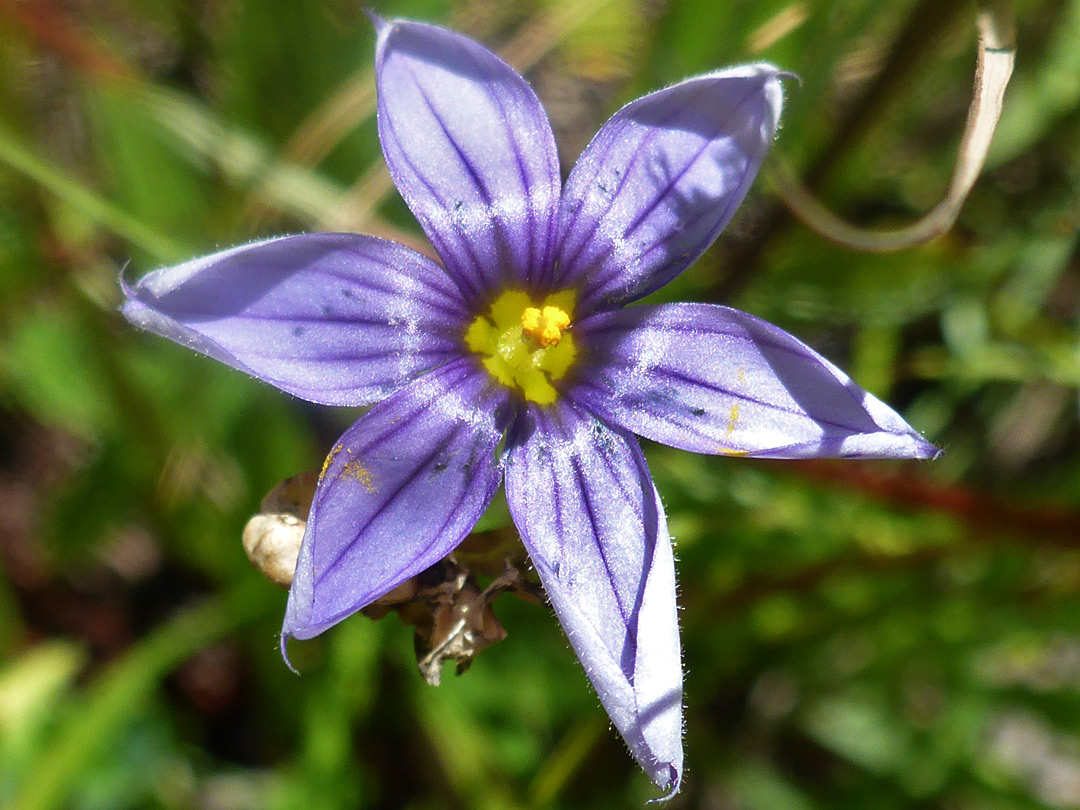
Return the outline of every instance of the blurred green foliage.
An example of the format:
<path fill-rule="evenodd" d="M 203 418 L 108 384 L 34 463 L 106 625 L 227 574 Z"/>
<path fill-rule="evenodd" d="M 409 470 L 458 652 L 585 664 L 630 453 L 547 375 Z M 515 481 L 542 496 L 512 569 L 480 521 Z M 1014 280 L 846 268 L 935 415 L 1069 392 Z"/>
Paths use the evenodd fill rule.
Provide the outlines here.
<path fill-rule="evenodd" d="M 277 480 L 314 467 L 353 414 L 312 408 L 123 323 L 117 277 L 267 234 L 345 227 L 418 242 L 418 230 L 385 178 L 372 119 L 372 30 L 352 0 L 12 0 L 0 6 L 0 806 L 21 810 L 135 808 L 639 807 L 654 791 L 619 743 L 549 610 L 505 597 L 495 606 L 510 638 L 484 651 L 467 673 L 431 690 L 416 675 L 410 631 L 397 620 L 356 617 L 295 651 L 300 679 L 283 667 L 275 643 L 285 597 L 247 565 L 238 537 L 246 519 Z M 1080 808 L 1080 258 L 1080 5 L 1074 0 L 1017 0 L 1018 65 L 988 167 L 952 233 L 924 247 L 890 255 L 855 254 L 795 224 L 763 179 L 719 244 L 663 294 L 677 299 L 728 301 L 794 331 L 844 367 L 947 451 L 935 464 L 759 463 L 646 447 L 678 547 L 686 670 L 688 780 L 672 806 L 789 810 L 843 807 Z M 966 112 L 975 53 L 973 7 L 955 0 L 716 0 L 396 0 L 373 4 L 380 13 L 446 22 L 487 41 L 523 67 L 552 112 L 566 168 L 608 114 L 642 91 L 729 63 L 767 59 L 795 72 L 777 148 L 836 211 L 869 228 L 912 222 L 944 195 Z"/>

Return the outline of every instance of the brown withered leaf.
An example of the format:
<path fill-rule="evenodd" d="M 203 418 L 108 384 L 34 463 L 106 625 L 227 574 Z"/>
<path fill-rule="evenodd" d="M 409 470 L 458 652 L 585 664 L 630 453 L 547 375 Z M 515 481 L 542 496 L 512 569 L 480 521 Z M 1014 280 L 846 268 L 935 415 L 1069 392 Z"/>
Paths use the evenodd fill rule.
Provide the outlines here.
<path fill-rule="evenodd" d="M 463 673 L 479 651 L 506 637 L 506 632 L 495 616 L 491 603 L 499 595 L 505 592 L 513 593 L 530 601 L 542 602 L 542 593 L 538 585 L 523 578 L 517 568 L 507 561 L 502 574 L 481 590 L 472 571 L 458 563 L 453 554 L 404 585 L 411 587 L 393 591 L 362 611 L 371 618 L 381 618 L 395 609 L 404 622 L 416 628 L 414 642 L 420 673 L 429 685 L 439 686 L 443 665 L 450 661 L 456 662 L 457 675 Z"/>

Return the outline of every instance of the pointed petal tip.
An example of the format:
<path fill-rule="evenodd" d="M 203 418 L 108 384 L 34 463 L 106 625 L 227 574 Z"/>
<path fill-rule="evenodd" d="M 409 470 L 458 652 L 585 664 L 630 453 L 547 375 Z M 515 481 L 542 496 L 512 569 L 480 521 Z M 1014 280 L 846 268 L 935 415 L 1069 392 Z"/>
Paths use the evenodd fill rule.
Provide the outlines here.
<path fill-rule="evenodd" d="M 773 64 L 766 62 L 755 62 L 738 65 L 717 70 L 707 74 L 703 74 L 703 77 L 725 79 L 741 79 L 756 78 L 760 79 L 763 85 L 774 85 L 779 86 L 783 80 L 793 80 L 801 84 L 801 78 L 793 72 L 785 70 Z M 687 81 L 694 81 L 694 77 L 690 77 Z"/>
<path fill-rule="evenodd" d="M 677 766 L 671 763 L 658 763 L 658 771 L 649 775 L 653 782 L 665 793 L 661 796 L 648 800 L 646 804 L 660 804 L 667 803 L 680 791 L 682 775 L 681 763 Z"/>
<path fill-rule="evenodd" d="M 927 440 L 906 422 L 901 422 L 899 431 L 896 425 L 889 425 L 881 433 L 852 437 L 844 443 L 844 451 L 851 450 L 855 457 L 903 460 L 935 460 L 944 453 L 940 448 Z M 847 452 L 841 452 L 840 457 L 846 456 Z M 894 414 L 896 419 L 902 418 Z"/>
<path fill-rule="evenodd" d="M 800 75 L 790 71 L 778 70 L 775 77 L 776 79 L 781 81 L 786 80 L 793 80 L 801 89 L 802 85 L 802 80 Z"/>
<path fill-rule="evenodd" d="M 142 279 L 129 280 L 128 274 L 131 264 L 130 259 L 121 267 L 117 280 L 124 299 L 118 308 L 122 316 L 130 323 L 136 327 L 142 329 L 148 328 L 144 313 L 147 308 L 140 297 Z"/>
<path fill-rule="evenodd" d="M 287 640 L 307 641 L 316 637 L 337 622 L 333 621 L 311 624 L 303 620 L 311 616 L 301 617 L 299 621 L 294 614 L 296 612 L 291 603 L 287 608 L 281 632 L 283 656 Z M 311 613 L 310 608 L 304 613 Z"/>
<path fill-rule="evenodd" d="M 725 82 L 732 80 L 759 80 L 762 94 L 767 105 L 768 117 L 774 131 L 778 125 L 783 105 L 784 92 L 782 81 L 792 79 L 801 84 L 801 80 L 798 75 L 780 68 L 770 63 L 760 62 L 740 65 L 719 70 L 699 77 L 701 79 L 713 79 Z M 685 82 L 695 82 L 696 78 L 692 77 Z"/>
<path fill-rule="evenodd" d="M 130 259 L 124 263 L 119 272 L 118 277 L 118 283 L 125 298 L 129 299 L 135 297 L 135 291 L 133 287 L 127 280 L 126 275 L 131 263 Z"/>
<path fill-rule="evenodd" d="M 759 75 L 763 78 L 762 95 L 765 103 L 762 124 L 765 143 L 770 144 L 779 129 L 784 100 L 784 94 L 783 79 L 793 79 L 802 84 L 797 75 L 780 69 L 766 62 L 751 66 L 760 70 Z"/>
<path fill-rule="evenodd" d="M 766 137 L 764 139 L 766 146 L 770 143 L 778 130 L 784 102 L 784 80 L 793 80 L 801 87 L 802 81 L 797 74 L 782 69 L 770 63 L 753 63 L 718 72 L 723 78 L 745 76 L 750 77 L 755 76 L 761 80 L 761 91 L 765 104 L 763 112 L 763 131 Z"/>
<path fill-rule="evenodd" d="M 838 441 L 833 440 L 820 443 L 816 449 L 806 455 L 810 457 L 827 458 L 831 457 L 842 458 L 933 461 L 942 454 L 942 450 L 909 428 L 906 432 L 883 431 L 850 436 Z M 796 457 L 793 451 L 780 457 Z"/>
<path fill-rule="evenodd" d="M 288 669 L 294 674 L 299 677 L 300 673 L 290 660 L 287 649 L 288 641 L 291 637 L 290 633 L 282 632 L 279 637 L 279 649 L 284 662 Z"/>
<path fill-rule="evenodd" d="M 918 460 L 924 460 L 935 461 L 944 454 L 944 450 L 915 434 L 916 444 L 915 452 L 912 457 Z"/>
<path fill-rule="evenodd" d="M 372 9 L 366 6 L 362 10 L 369 20 L 375 29 L 377 35 L 380 36 L 393 25 Z"/>

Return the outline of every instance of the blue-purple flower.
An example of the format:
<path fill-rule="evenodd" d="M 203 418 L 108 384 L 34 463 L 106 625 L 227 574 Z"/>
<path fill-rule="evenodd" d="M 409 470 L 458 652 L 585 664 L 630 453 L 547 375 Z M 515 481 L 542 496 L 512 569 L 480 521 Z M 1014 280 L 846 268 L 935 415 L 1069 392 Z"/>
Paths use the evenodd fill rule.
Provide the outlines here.
<path fill-rule="evenodd" d="M 441 265 L 403 246 L 356 234 L 309 234 L 256 242 L 151 273 L 126 291 L 125 316 L 133 322 L 314 403 L 371 406 L 330 450 L 316 491 L 288 602 L 282 638 L 312 638 L 453 552 L 505 482 L 508 506 L 544 588 L 603 705 L 641 766 L 659 787 L 673 794 L 680 782 L 682 677 L 673 557 L 663 508 L 634 434 L 694 452 L 734 456 L 926 458 L 937 452 L 895 413 L 811 349 L 784 331 L 734 309 L 706 304 L 629 305 L 673 279 L 711 244 L 742 200 L 774 137 L 782 104 L 781 73 L 769 64 L 747 65 L 689 79 L 625 105 L 604 125 L 562 184 L 555 142 L 545 113 L 530 86 L 494 54 L 466 37 L 432 25 L 377 19 L 378 136 L 393 179 L 442 261 Z"/>

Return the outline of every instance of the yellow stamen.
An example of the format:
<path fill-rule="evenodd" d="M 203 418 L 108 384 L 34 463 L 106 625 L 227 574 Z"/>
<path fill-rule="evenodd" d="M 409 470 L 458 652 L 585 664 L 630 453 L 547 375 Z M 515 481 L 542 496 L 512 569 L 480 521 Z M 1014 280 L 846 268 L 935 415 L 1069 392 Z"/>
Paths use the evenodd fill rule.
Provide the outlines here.
<path fill-rule="evenodd" d="M 524 333 L 534 338 L 541 347 L 551 347 L 560 341 L 562 334 L 562 330 L 570 326 L 570 318 L 561 308 L 548 305 L 541 310 L 535 307 L 528 307 L 521 313 L 521 321 Z"/>
<path fill-rule="evenodd" d="M 489 314 L 478 316 L 466 329 L 465 342 L 468 349 L 480 356 L 485 367 L 495 380 L 508 387 L 517 389 L 526 399 L 541 404 L 552 404 L 558 396 L 553 383 L 564 378 L 578 356 L 572 335 L 569 331 L 576 295 L 573 291 L 566 291 L 549 296 L 537 306 L 524 291 L 506 291 L 491 306 Z"/>

